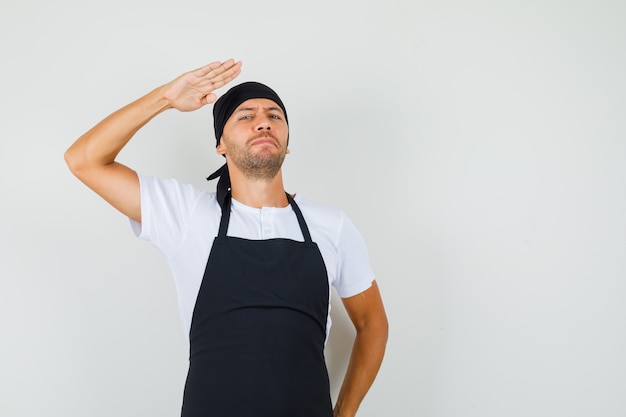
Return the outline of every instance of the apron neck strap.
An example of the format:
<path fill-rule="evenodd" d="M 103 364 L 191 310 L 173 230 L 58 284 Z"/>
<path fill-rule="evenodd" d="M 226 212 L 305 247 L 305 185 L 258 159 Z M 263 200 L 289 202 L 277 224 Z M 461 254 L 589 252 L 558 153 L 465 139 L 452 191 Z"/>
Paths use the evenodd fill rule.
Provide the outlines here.
<path fill-rule="evenodd" d="M 306 243 L 312 243 L 312 239 L 307 225 L 299 207 L 290 195 L 286 193 L 287 198 L 291 206 L 295 213 L 300 226 L 301 231 Z"/>
<path fill-rule="evenodd" d="M 231 200 L 231 196 L 230 192 L 227 192 L 223 200 L 220 205 L 222 212 L 219 229 L 218 237 L 225 237 L 227 232 L 230 216 Z M 217 202 L 220 203 L 220 201 Z"/>

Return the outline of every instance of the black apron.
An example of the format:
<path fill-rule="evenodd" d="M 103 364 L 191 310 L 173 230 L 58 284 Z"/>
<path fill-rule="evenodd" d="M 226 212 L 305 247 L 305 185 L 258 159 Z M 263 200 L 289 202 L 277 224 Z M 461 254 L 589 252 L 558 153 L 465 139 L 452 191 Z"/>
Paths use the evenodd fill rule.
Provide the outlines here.
<path fill-rule="evenodd" d="M 312 239 L 299 207 L 288 194 L 288 200 L 297 217 L 305 242 L 300 242 L 288 239 L 251 240 L 227 236 L 231 199 L 229 194 L 223 206 L 219 232 L 213 243 L 194 309 L 190 332 L 190 364 L 185 387 L 182 410 L 182 417 L 332 417 L 329 381 L 324 356 L 329 294 L 327 271 L 319 249 Z"/>

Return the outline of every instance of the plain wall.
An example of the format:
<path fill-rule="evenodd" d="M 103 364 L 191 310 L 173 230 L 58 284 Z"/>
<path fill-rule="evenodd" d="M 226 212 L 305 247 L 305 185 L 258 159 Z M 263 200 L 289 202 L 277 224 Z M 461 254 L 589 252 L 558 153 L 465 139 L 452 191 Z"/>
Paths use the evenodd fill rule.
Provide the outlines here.
<path fill-rule="evenodd" d="M 132 236 L 128 221 L 72 176 L 62 160 L 65 149 L 86 130 L 113 111 L 184 72 L 229 56 L 244 61 L 239 81 L 258 80 L 277 89 L 289 110 L 291 151 L 284 168 L 287 190 L 345 210 L 365 237 L 390 320 L 390 339 L 383 367 L 358 416 L 482 417 L 626 415 L 626 187 L 626 80 L 626 7 L 622 1 L 355 1 L 279 2 L 3 0 L 0 8 L 0 413 L 2 417 L 178 416 L 187 365 L 187 347 L 178 314 L 174 284 L 159 251 Z M 203 179 L 223 162 L 215 153 L 210 106 L 193 113 L 165 112 L 140 131 L 118 159 L 146 175 L 172 177 L 212 190 L 216 185 Z M 339 388 L 354 333 L 337 298 L 332 302 L 335 322 L 327 350 L 334 396 Z"/>

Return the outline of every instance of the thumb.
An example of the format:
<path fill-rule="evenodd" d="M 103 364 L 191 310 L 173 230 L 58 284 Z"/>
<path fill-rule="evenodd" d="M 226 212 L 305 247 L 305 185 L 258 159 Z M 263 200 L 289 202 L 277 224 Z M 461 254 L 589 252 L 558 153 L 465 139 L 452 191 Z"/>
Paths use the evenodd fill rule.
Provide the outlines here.
<path fill-rule="evenodd" d="M 217 100 L 217 96 L 213 93 L 210 93 L 203 97 L 203 104 L 209 104 L 214 102 Z"/>

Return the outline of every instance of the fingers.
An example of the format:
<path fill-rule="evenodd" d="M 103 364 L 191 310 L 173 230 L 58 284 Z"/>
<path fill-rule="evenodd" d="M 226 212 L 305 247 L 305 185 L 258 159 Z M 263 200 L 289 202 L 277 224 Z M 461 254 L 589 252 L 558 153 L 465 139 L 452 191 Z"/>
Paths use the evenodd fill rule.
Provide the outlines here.
<path fill-rule="evenodd" d="M 242 64 L 241 61 L 235 62 L 232 58 L 223 63 L 220 67 L 216 68 L 206 75 L 211 77 L 211 81 L 215 84 L 215 88 L 219 88 L 235 78 L 241 72 L 241 68 Z"/>
<path fill-rule="evenodd" d="M 218 68 L 223 65 L 223 63 L 219 61 L 215 61 L 194 71 L 195 72 L 197 76 L 204 76 L 210 72 L 211 71 Z"/>
<path fill-rule="evenodd" d="M 212 92 L 230 82 L 240 74 L 242 65 L 241 61 L 235 62 L 234 59 L 229 59 L 223 62 L 216 61 L 209 64 L 196 70 L 191 72 L 194 79 L 193 81 L 189 80 L 191 85 L 194 85 L 196 89 L 203 94 L 202 104 L 208 104 L 215 101 L 216 97 Z"/>
<path fill-rule="evenodd" d="M 182 111 L 193 111 L 207 104 L 215 102 L 217 98 L 213 91 L 223 86 L 234 79 L 240 74 L 242 65 L 241 61 L 235 62 L 234 58 L 221 62 L 219 61 L 213 62 L 205 66 L 184 74 L 166 85 L 164 92 L 165 98 L 169 100 L 170 104 L 175 108 Z"/>
<path fill-rule="evenodd" d="M 225 82 L 221 86 L 235 78 L 240 73 L 242 64 L 241 61 L 235 62 L 232 58 L 223 62 L 215 61 L 193 72 L 197 77 L 201 78 L 205 81 L 218 82 L 223 80 Z"/>

